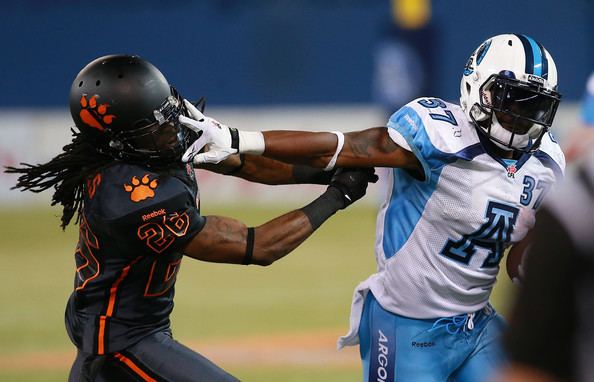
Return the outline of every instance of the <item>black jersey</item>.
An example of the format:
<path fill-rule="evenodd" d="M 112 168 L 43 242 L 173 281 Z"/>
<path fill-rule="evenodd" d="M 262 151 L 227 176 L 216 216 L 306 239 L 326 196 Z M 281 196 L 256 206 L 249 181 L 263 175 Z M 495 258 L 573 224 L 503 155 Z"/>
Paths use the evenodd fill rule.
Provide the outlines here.
<path fill-rule="evenodd" d="M 79 242 L 75 252 L 76 268 L 74 288 L 66 309 L 66 324 L 69 335 L 77 347 L 87 353 L 104 354 L 124 349 L 146 336 L 169 327 L 169 317 L 173 307 L 174 286 L 182 258 L 182 248 L 204 227 L 205 219 L 200 215 L 196 200 L 198 190 L 192 167 L 188 165 L 164 172 L 155 172 L 140 166 L 119 163 L 105 169 L 89 181 L 80 224 Z"/>

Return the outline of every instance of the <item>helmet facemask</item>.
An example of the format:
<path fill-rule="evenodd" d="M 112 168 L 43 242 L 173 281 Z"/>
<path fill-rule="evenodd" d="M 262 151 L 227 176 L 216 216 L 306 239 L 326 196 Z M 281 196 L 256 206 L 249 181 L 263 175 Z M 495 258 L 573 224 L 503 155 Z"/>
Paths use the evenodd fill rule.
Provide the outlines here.
<path fill-rule="evenodd" d="M 174 162 L 179 162 L 184 152 L 195 137 L 195 133 L 184 126 L 178 121 L 179 115 L 188 115 L 182 98 L 172 86 L 171 94 L 159 107 L 153 111 L 153 117 L 138 121 L 135 125 L 140 126 L 132 129 L 119 132 L 114 132 L 108 144 L 119 159 L 156 166 L 166 166 Z"/>
<path fill-rule="evenodd" d="M 549 129 L 553 122 L 560 100 L 559 93 L 543 88 L 539 83 L 524 82 L 502 75 L 493 75 L 479 88 L 480 104 L 475 104 L 471 107 L 480 109 L 480 113 L 476 111 L 469 114 L 473 120 L 497 146 L 505 150 L 513 150 L 523 152 L 533 152 L 538 148 L 541 138 Z M 488 116 L 480 122 L 473 117 L 478 114 L 482 114 Z"/>
<path fill-rule="evenodd" d="M 559 104 L 561 96 L 557 91 L 557 70 L 553 58 L 543 46 L 529 36 L 516 34 L 501 34 L 493 37 L 485 41 L 472 53 L 465 66 L 460 85 L 460 104 L 468 119 L 474 123 L 478 132 L 484 135 L 495 145 L 503 150 L 532 153 L 538 149 L 542 139 L 551 126 Z"/>
<path fill-rule="evenodd" d="M 70 93 L 70 111 L 73 119 L 82 136 L 94 146 L 98 152 L 119 160 L 156 167 L 165 167 L 180 163 L 183 152 L 196 134 L 178 123 L 178 117 L 183 114 L 188 115 L 183 99 L 156 67 L 149 62 L 137 56 L 127 55 L 108 55 L 93 60 L 80 71 L 72 83 Z"/>

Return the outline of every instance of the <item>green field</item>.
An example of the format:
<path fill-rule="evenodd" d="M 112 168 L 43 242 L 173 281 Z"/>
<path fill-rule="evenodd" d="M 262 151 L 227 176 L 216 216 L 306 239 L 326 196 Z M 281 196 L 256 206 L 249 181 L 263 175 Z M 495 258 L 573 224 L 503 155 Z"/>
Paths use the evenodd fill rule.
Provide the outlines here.
<path fill-rule="evenodd" d="M 290 334 L 289 338 L 315 337 L 320 333 L 341 333 L 346 331 L 353 287 L 375 270 L 373 252 L 375 213 L 373 208 L 363 205 L 340 212 L 291 255 L 267 268 L 203 263 L 187 258 L 179 272 L 176 290 L 176 307 L 172 318 L 174 334 L 177 339 L 199 350 L 201 342 L 215 344 L 219 341 L 228 344 L 236 339 L 273 338 Z M 73 349 L 64 330 L 63 317 L 64 306 L 72 286 L 74 274 L 73 252 L 76 242 L 77 231 L 71 228 L 64 233 L 59 228 L 59 209 L 31 209 L 0 210 L 1 227 L 0 256 L 3 287 L 0 291 L 2 310 L 0 317 L 0 359 L 0 381 L 66 381 L 70 360 L 51 363 L 52 357 L 68 358 Z M 360 368 L 354 352 L 352 363 L 326 365 L 322 362 L 304 362 L 300 360 L 278 364 L 266 359 L 252 362 L 236 362 L 223 356 L 215 361 L 244 381 L 360 381 Z M 250 225 L 257 225 L 298 205 L 289 205 L 284 208 L 256 206 L 252 208 L 234 206 L 216 207 L 203 207 L 203 213 L 237 217 Z M 504 315 L 508 308 L 506 296 L 511 286 L 503 274 L 493 300 L 494 304 Z"/>

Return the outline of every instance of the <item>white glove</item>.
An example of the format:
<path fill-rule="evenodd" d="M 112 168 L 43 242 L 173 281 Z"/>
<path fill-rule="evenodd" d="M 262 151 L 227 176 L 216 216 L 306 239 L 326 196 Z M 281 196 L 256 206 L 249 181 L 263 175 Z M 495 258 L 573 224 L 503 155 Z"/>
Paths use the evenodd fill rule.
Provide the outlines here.
<path fill-rule="evenodd" d="M 184 99 L 185 104 L 192 117 L 179 116 L 179 121 L 185 126 L 198 133 L 202 133 L 198 139 L 187 149 L 181 160 L 185 162 L 192 160 L 194 164 L 210 163 L 217 164 L 231 155 L 237 153 L 242 153 L 260 155 L 264 152 L 265 146 L 264 138 L 261 132 L 256 132 L 242 131 L 232 128 L 204 115 L 190 102 Z M 199 153 L 208 144 L 208 151 Z"/>
<path fill-rule="evenodd" d="M 182 162 L 188 162 L 192 160 L 194 164 L 209 163 L 217 164 L 231 155 L 238 152 L 238 147 L 232 148 L 232 137 L 230 128 L 209 117 L 204 115 L 190 102 L 184 99 L 185 105 L 192 117 L 192 119 L 182 115 L 179 118 L 180 123 L 201 135 L 195 142 L 191 144 L 182 157 Z M 209 150 L 200 154 L 200 152 L 206 145 L 209 145 Z"/>
<path fill-rule="evenodd" d="M 525 237 L 528 233 L 534 226 L 536 221 L 535 214 L 534 210 L 525 207 L 521 207 L 519 213 L 514 229 L 512 239 L 516 241 Z"/>

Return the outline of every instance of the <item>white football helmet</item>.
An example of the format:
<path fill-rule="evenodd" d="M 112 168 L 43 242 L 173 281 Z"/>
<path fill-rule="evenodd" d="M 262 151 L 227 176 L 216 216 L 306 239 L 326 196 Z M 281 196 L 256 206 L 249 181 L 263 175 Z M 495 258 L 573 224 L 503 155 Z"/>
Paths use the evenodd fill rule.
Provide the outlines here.
<path fill-rule="evenodd" d="M 483 133 L 500 148 L 510 151 L 533 152 L 538 149 L 541 140 L 552 124 L 561 96 L 557 91 L 557 70 L 552 57 L 542 45 L 529 36 L 516 34 L 505 34 L 495 36 L 483 42 L 470 57 L 466 64 L 461 82 L 461 94 L 460 103 L 468 118 L 475 123 L 479 132 Z"/>

